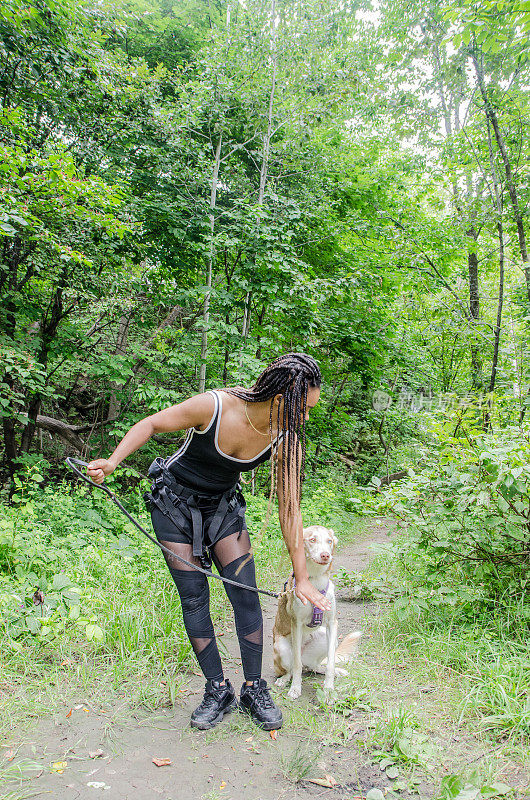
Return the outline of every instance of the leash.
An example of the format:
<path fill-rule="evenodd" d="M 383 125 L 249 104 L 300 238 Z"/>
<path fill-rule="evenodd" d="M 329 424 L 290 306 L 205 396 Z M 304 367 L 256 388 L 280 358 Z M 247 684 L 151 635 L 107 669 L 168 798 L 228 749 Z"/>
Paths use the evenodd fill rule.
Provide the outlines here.
<path fill-rule="evenodd" d="M 204 575 L 234 586 L 275 598 L 279 598 L 280 594 L 271 591 L 249 586 L 221 576 L 211 571 L 198 566 L 188 561 L 163 545 L 146 530 L 140 524 L 127 510 L 108 487 L 103 484 L 97 484 L 78 469 L 76 465 L 83 467 L 88 467 L 88 463 L 72 457 L 67 457 L 65 460 L 67 465 L 75 474 L 92 487 L 95 487 L 104 491 L 112 501 L 139 530 L 164 552 Z"/>

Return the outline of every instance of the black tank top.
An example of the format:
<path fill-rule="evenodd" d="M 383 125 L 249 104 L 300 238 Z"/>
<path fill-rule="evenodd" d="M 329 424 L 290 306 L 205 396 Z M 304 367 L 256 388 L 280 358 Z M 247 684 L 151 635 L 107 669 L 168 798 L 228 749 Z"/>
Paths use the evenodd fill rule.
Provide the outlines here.
<path fill-rule="evenodd" d="M 166 466 L 180 483 L 187 487 L 211 494 L 223 492 L 237 485 L 241 472 L 251 471 L 271 457 L 271 448 L 270 444 L 252 460 L 239 459 L 225 454 L 221 450 L 218 443 L 219 430 L 222 411 L 222 393 L 213 390 L 208 393 L 213 395 L 215 402 L 214 413 L 207 427 L 202 431 L 193 428 L 189 429 L 185 442 L 180 449 L 166 460 Z"/>

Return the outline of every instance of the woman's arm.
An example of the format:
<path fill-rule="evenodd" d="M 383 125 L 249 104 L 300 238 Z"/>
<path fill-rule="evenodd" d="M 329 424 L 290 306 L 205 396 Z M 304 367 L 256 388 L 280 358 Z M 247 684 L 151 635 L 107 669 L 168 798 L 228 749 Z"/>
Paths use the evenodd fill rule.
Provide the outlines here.
<path fill-rule="evenodd" d="M 278 467 L 277 488 L 280 526 L 284 540 L 286 544 L 293 567 L 293 572 L 296 580 L 295 593 L 305 605 L 308 601 L 325 611 L 331 608 L 329 601 L 309 582 L 303 536 L 303 525 L 298 494 L 298 485 L 293 463 L 288 477 L 287 496 L 296 496 L 296 503 L 286 505 L 284 494 L 284 474 L 281 450 L 278 454 Z M 302 463 L 300 457 L 298 463 Z"/>
<path fill-rule="evenodd" d="M 130 429 L 120 442 L 109 459 L 98 459 L 88 464 L 88 475 L 96 483 L 102 483 L 105 477 L 111 474 L 125 458 L 145 444 L 153 434 L 181 430 L 206 425 L 211 418 L 214 410 L 214 400 L 211 394 L 205 393 L 193 397 L 181 403 L 162 410 L 141 420 Z"/>

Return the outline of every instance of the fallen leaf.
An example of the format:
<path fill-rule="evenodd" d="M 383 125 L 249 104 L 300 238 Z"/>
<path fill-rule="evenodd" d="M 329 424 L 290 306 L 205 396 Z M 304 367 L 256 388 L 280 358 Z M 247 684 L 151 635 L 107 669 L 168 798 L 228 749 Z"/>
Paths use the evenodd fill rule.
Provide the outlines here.
<path fill-rule="evenodd" d="M 55 772 L 59 774 L 63 774 L 67 766 L 67 762 L 63 761 L 59 762 L 54 762 L 51 766 L 52 771 Z"/>
<path fill-rule="evenodd" d="M 222 781 L 220 785 L 220 790 L 224 789 L 226 786 L 226 782 L 224 781 Z"/>
<path fill-rule="evenodd" d="M 278 731 L 274 729 L 270 731 L 270 735 L 271 739 L 276 740 L 278 735 Z"/>
<path fill-rule="evenodd" d="M 71 709 L 67 712 L 66 717 L 69 718 L 72 714 L 72 710 L 74 709 Z"/>
<path fill-rule="evenodd" d="M 15 751 L 11 749 L 5 752 L 5 757 L 8 761 L 12 761 L 14 759 L 15 755 Z"/>
<path fill-rule="evenodd" d="M 338 785 L 337 781 L 330 775 L 326 773 L 325 778 L 306 779 L 307 781 L 327 788 L 333 788 Z"/>
<path fill-rule="evenodd" d="M 103 756 L 104 755 L 104 751 L 100 748 L 94 751 L 89 751 L 89 757 L 92 759 L 99 758 Z"/>
<path fill-rule="evenodd" d="M 245 742 L 251 742 L 253 741 L 253 737 L 251 736 L 247 738 L 246 737 Z"/>
<path fill-rule="evenodd" d="M 157 767 L 160 767 L 169 765 L 173 762 L 168 758 L 153 758 L 152 761 Z"/>

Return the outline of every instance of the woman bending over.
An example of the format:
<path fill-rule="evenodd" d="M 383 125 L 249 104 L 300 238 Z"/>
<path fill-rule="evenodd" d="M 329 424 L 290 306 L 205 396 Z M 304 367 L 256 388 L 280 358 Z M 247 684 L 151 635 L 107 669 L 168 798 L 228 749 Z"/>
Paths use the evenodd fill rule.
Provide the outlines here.
<path fill-rule="evenodd" d="M 276 359 L 262 372 L 251 389 L 229 388 L 206 392 L 138 421 L 127 433 L 108 460 L 98 459 L 87 465 L 90 478 L 100 484 L 124 459 L 156 434 L 187 429 L 188 433 L 182 448 L 164 460 L 156 458 L 148 471 L 154 482 L 148 498 L 154 531 L 160 543 L 192 564 L 209 567 L 213 561 L 220 575 L 256 588 L 255 565 L 244 515 L 245 503 L 239 486 L 240 475 L 271 459 L 271 495 L 276 488 L 281 529 L 292 562 L 298 597 L 327 611 L 329 603 L 309 582 L 305 560 L 300 502 L 305 463 L 305 425 L 309 412 L 319 400 L 321 376 L 317 363 L 311 356 L 292 352 Z M 179 593 L 185 628 L 206 681 L 204 699 L 191 715 L 191 725 L 203 729 L 215 726 L 227 712 L 237 706 L 234 688 L 224 675 L 209 609 L 209 585 L 206 576 L 183 563 L 179 559 L 164 553 L 167 565 Z M 245 679 L 238 703 L 260 727 L 269 730 L 281 727 L 283 715 L 270 696 L 266 681 L 261 678 L 263 639 L 263 618 L 258 593 L 224 583 L 225 589 L 232 605 Z"/>

